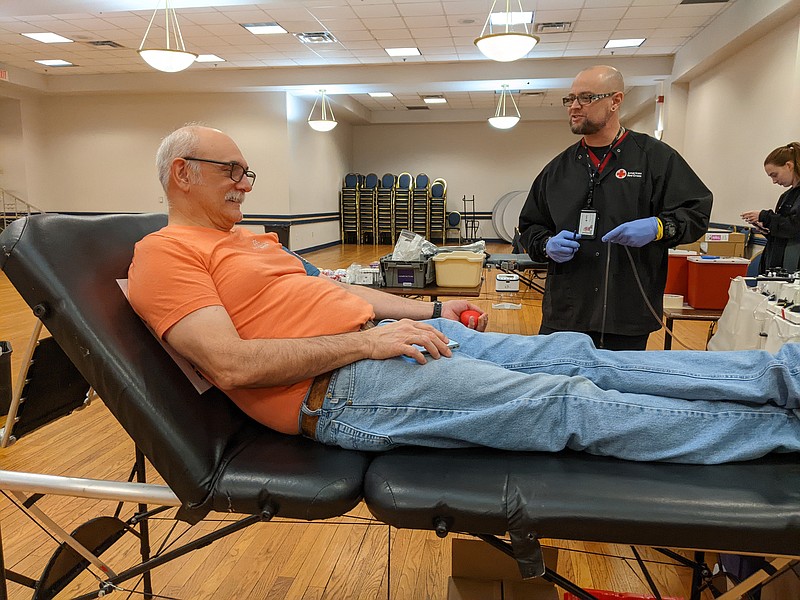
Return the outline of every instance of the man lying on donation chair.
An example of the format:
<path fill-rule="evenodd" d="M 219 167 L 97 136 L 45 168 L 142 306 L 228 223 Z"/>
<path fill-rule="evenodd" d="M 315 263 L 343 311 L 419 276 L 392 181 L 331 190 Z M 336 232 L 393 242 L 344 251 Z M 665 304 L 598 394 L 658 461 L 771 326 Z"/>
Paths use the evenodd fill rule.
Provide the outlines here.
<path fill-rule="evenodd" d="M 136 247 L 129 273 L 131 303 L 154 331 L 197 367 L 248 415 L 269 427 L 290 434 L 300 433 L 326 444 L 362 450 L 385 450 L 401 445 L 448 447 L 485 446 L 510 450 L 557 451 L 567 448 L 631 460 L 712 463 L 753 459 L 773 451 L 800 452 L 800 346 L 788 343 L 775 356 L 765 352 L 617 352 L 596 350 L 588 336 L 570 331 L 541 337 L 486 333 L 487 315 L 465 300 L 425 303 L 309 275 L 300 259 L 284 251 L 274 234 L 258 234 L 233 226 L 242 219 L 241 204 L 257 178 L 234 141 L 219 130 L 189 125 L 165 137 L 156 155 L 159 176 L 169 201 L 168 227 L 145 237 Z M 462 326 L 458 317 L 465 310 L 478 310 L 480 317 Z M 369 327 L 374 320 L 397 319 L 379 327 Z M 455 351 L 448 348 L 450 338 L 461 344 Z"/>

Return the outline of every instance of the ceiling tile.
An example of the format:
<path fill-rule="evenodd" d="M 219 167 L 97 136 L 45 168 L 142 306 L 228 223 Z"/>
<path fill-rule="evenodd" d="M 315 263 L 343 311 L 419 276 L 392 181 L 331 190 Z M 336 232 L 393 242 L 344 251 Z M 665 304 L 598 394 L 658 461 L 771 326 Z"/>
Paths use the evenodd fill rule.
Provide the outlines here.
<path fill-rule="evenodd" d="M 607 8 L 603 9 L 585 8 L 580 13 L 580 20 L 601 20 L 620 19 L 625 15 L 626 9 L 624 8 Z"/>
<path fill-rule="evenodd" d="M 403 17 L 407 27 L 414 30 L 418 29 L 441 28 L 447 29 L 447 19 L 443 16 L 428 16 L 424 17 Z"/>
<path fill-rule="evenodd" d="M 401 15 L 405 17 L 428 16 L 442 16 L 445 14 L 441 3 L 437 1 L 431 1 L 427 2 L 418 2 L 406 4 L 399 4 L 397 7 Z"/>
<path fill-rule="evenodd" d="M 359 5 L 352 7 L 357 16 L 361 18 L 373 18 L 392 17 L 401 16 L 396 6 L 392 4 L 377 4 L 373 5 Z"/>
<path fill-rule="evenodd" d="M 398 28 L 404 28 L 405 24 L 402 18 L 398 17 L 391 17 L 389 18 L 374 18 L 362 19 L 362 21 L 368 29 L 379 30 Z"/>

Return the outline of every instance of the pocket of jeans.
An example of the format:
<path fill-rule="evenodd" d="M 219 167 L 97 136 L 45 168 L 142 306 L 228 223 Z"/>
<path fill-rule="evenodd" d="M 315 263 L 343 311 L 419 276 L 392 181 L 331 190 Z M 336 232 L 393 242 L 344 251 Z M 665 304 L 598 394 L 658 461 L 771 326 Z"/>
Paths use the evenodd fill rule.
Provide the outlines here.
<path fill-rule="evenodd" d="M 344 448 L 365 451 L 385 451 L 393 448 L 397 446 L 389 436 L 382 435 L 364 431 L 347 424 L 333 420 L 329 426 L 333 439 L 334 443 L 339 446 Z"/>

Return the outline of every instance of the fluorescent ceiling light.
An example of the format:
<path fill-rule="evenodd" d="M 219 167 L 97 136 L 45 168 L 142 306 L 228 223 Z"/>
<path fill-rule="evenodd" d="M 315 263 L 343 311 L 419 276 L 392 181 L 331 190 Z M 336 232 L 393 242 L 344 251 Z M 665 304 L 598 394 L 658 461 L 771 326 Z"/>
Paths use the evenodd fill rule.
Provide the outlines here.
<path fill-rule="evenodd" d="M 55 33 L 47 32 L 42 33 L 22 33 L 22 35 L 35 40 L 45 43 L 72 43 L 73 40 L 62 36 Z"/>
<path fill-rule="evenodd" d="M 606 49 L 624 48 L 635 47 L 639 47 L 644 42 L 646 38 L 636 38 L 632 39 L 619 39 L 609 40 L 605 46 Z"/>
<path fill-rule="evenodd" d="M 418 48 L 414 47 L 415 48 L 386 48 L 385 50 L 389 56 L 397 57 L 410 56 L 415 56 L 422 55 Z"/>
<path fill-rule="evenodd" d="M 423 97 L 423 101 L 427 104 L 442 104 L 447 102 L 445 98 L 443 97 Z"/>
<path fill-rule="evenodd" d="M 46 66 L 59 67 L 73 66 L 73 63 L 68 62 L 60 59 L 48 59 L 46 60 L 36 60 L 35 62 Z"/>
<path fill-rule="evenodd" d="M 214 54 L 201 54 L 196 58 L 196 62 L 224 62 L 226 60 Z"/>
<path fill-rule="evenodd" d="M 255 35 L 280 34 L 288 32 L 276 22 L 264 22 L 262 23 L 248 23 L 242 24 L 240 25 Z"/>
<path fill-rule="evenodd" d="M 386 98 L 393 97 L 393 94 L 388 92 L 372 92 L 368 93 L 368 95 L 373 98 Z"/>
<path fill-rule="evenodd" d="M 512 25 L 532 23 L 533 21 L 533 12 L 500 12 L 496 13 L 492 13 L 490 19 L 491 24 L 496 26 L 503 25 Z"/>

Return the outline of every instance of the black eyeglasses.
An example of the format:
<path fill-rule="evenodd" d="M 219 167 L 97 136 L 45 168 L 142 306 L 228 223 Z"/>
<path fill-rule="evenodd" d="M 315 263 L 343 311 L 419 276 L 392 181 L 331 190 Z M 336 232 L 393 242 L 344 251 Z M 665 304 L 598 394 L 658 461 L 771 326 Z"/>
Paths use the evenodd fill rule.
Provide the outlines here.
<path fill-rule="evenodd" d="M 248 178 L 250 186 L 252 187 L 256 179 L 256 173 L 250 170 L 246 170 L 243 166 L 238 163 L 233 161 L 227 162 L 191 157 L 182 157 L 184 160 L 202 162 L 221 165 L 229 167 L 229 177 L 236 183 L 240 182 L 245 176 Z"/>
<path fill-rule="evenodd" d="M 599 94 L 594 94 L 590 92 L 585 92 L 577 95 L 571 94 L 563 98 L 562 100 L 564 107 L 569 107 L 577 100 L 580 106 L 586 106 L 592 103 L 596 100 L 612 96 L 618 92 L 614 92 Z"/>

